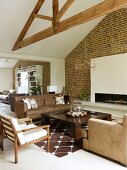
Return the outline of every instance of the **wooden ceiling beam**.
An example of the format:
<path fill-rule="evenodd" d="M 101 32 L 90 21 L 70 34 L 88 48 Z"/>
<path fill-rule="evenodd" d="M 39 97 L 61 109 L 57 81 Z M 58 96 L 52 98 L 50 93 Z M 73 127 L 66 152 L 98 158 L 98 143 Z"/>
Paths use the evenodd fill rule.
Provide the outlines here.
<path fill-rule="evenodd" d="M 25 36 L 32 23 L 34 19 L 34 14 L 37 14 L 43 4 L 45 0 L 38 0 L 38 1 L 30 16 L 22 30 L 14 46 L 12 50 L 14 51 L 17 45 L 17 43 L 21 41 Z"/>
<path fill-rule="evenodd" d="M 17 44 L 15 48 L 15 50 L 19 49 L 34 43 L 46 38 L 54 35 L 56 33 L 53 32 L 52 27 L 50 27 L 33 35 L 23 40 L 18 43 Z"/>
<path fill-rule="evenodd" d="M 69 8 L 75 0 L 67 0 L 67 2 L 66 2 L 58 13 L 57 18 L 60 19 L 65 13 Z"/>
<path fill-rule="evenodd" d="M 42 15 L 38 14 L 34 14 L 34 17 L 37 18 L 47 20 L 52 21 L 53 19 L 53 17 Z"/>
<path fill-rule="evenodd" d="M 127 0 L 105 0 L 105 1 L 92 7 L 69 18 L 59 23 L 56 28 L 56 33 L 58 33 L 64 31 L 73 27 L 89 21 L 97 18 L 117 10 L 127 5 Z"/>
<path fill-rule="evenodd" d="M 57 15 L 59 10 L 59 0 L 53 0 L 53 8 L 52 6 L 53 10 L 53 21 L 52 22 L 53 32 L 55 32 L 55 28 L 57 23 L 58 23 Z"/>
<path fill-rule="evenodd" d="M 119 9 L 126 5 L 127 5 L 127 0 L 105 0 L 105 1 L 86 10 L 80 13 L 69 18 L 64 20 L 64 21 L 57 23 L 57 25 L 55 27 L 55 32 L 56 33 L 52 32 L 52 27 L 47 28 L 46 30 L 40 31 L 40 32 L 33 35 L 23 40 L 18 43 L 15 49 L 18 49 L 29 45 L 33 43 L 37 42 L 41 40 L 49 37 L 55 34 L 57 34 L 68 29 L 69 29 L 82 23 L 84 23 L 96 18 L 102 16 Z"/>

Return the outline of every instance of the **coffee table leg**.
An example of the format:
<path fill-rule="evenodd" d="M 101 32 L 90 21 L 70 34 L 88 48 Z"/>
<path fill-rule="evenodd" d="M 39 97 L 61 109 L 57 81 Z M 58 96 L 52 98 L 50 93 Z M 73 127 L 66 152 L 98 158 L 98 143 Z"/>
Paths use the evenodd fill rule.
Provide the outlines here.
<path fill-rule="evenodd" d="M 45 124 L 44 123 L 44 118 L 42 114 L 41 115 L 41 125 Z"/>
<path fill-rule="evenodd" d="M 75 139 L 73 140 L 77 140 L 81 139 L 81 125 L 72 124 L 70 127 L 70 136 L 71 136 Z"/>
<path fill-rule="evenodd" d="M 41 125 L 44 125 L 49 124 L 49 119 L 51 119 L 45 116 L 41 115 Z"/>

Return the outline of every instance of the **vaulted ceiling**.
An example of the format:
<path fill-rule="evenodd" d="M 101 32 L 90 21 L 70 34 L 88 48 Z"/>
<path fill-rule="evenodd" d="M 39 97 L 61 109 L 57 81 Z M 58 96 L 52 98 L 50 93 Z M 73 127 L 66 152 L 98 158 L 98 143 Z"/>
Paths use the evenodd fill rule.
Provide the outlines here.
<path fill-rule="evenodd" d="M 65 58 L 78 44 L 97 24 L 105 16 L 90 21 L 80 25 L 74 27 L 68 30 L 64 31 L 42 40 L 30 45 L 20 49 L 16 51 L 12 51 L 12 49 L 19 35 L 27 21 L 31 13 L 36 5 L 38 1 L 38 0 L 4 0 L 0 0 L 0 12 L 1 20 L 0 18 L 1 23 L 0 30 L 0 52 L 4 52 L 16 54 L 28 55 L 32 55 L 46 57 Z M 66 19 L 99 3 L 104 2 L 104 0 L 75 0 L 71 5 L 69 8 L 62 17 L 61 20 L 62 21 Z M 25 38 L 29 37 L 34 34 L 39 32 L 52 25 L 52 22 L 47 20 L 43 20 L 39 18 L 35 18 L 33 22 L 25 36 Z M 52 16 L 52 0 L 45 0 L 45 1 L 40 10 L 39 9 L 39 14 L 43 15 L 44 16 Z M 59 8 L 60 10 L 63 6 L 67 1 L 68 0 L 59 0 Z M 121 2 L 125 1 L 126 0 L 121 0 Z"/>

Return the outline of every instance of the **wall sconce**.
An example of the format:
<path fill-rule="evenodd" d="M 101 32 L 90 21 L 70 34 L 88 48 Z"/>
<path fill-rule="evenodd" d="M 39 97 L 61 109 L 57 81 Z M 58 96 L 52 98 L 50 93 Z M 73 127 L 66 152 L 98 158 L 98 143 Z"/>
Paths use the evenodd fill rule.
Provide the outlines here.
<path fill-rule="evenodd" d="M 83 61 L 82 63 L 79 59 L 78 62 L 76 59 L 75 64 L 74 66 L 76 71 L 80 71 L 85 69 L 83 68 L 90 69 L 96 69 L 97 67 L 95 62 L 92 62 L 92 63 L 88 61 Z"/>
<path fill-rule="evenodd" d="M 90 62 L 90 69 L 96 69 L 97 67 L 95 60 L 93 61 L 92 59 Z"/>
<path fill-rule="evenodd" d="M 90 65 L 90 69 L 96 69 L 97 67 L 98 66 L 94 63 L 93 63 L 91 64 Z"/>

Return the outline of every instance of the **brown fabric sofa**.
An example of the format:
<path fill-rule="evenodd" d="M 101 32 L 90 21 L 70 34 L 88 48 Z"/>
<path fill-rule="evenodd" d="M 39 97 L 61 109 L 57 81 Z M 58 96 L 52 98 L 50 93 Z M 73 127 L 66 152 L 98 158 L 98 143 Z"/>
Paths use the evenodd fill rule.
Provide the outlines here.
<path fill-rule="evenodd" d="M 114 122 L 96 119 L 90 119 L 88 123 L 88 137 L 87 134 L 87 130 L 82 130 L 83 144 L 83 148 L 94 152 L 112 159 L 117 161 L 121 163 L 122 165 L 127 166 L 127 114 L 125 114 L 123 119 L 123 123 L 121 124 Z"/>
<path fill-rule="evenodd" d="M 40 119 L 41 115 L 41 114 L 46 113 L 47 113 L 57 110 L 68 110 L 70 108 L 70 104 L 56 104 L 55 97 L 55 96 L 59 96 L 62 94 L 46 94 L 44 95 L 40 95 L 24 96 L 15 96 L 15 108 L 14 112 L 17 114 L 17 118 L 21 118 L 28 117 L 34 119 L 32 120 L 36 119 Z M 26 98 L 31 99 L 35 99 L 37 103 L 38 107 L 33 109 L 29 109 L 27 108 L 27 104 L 22 101 L 24 100 L 21 100 Z"/>

